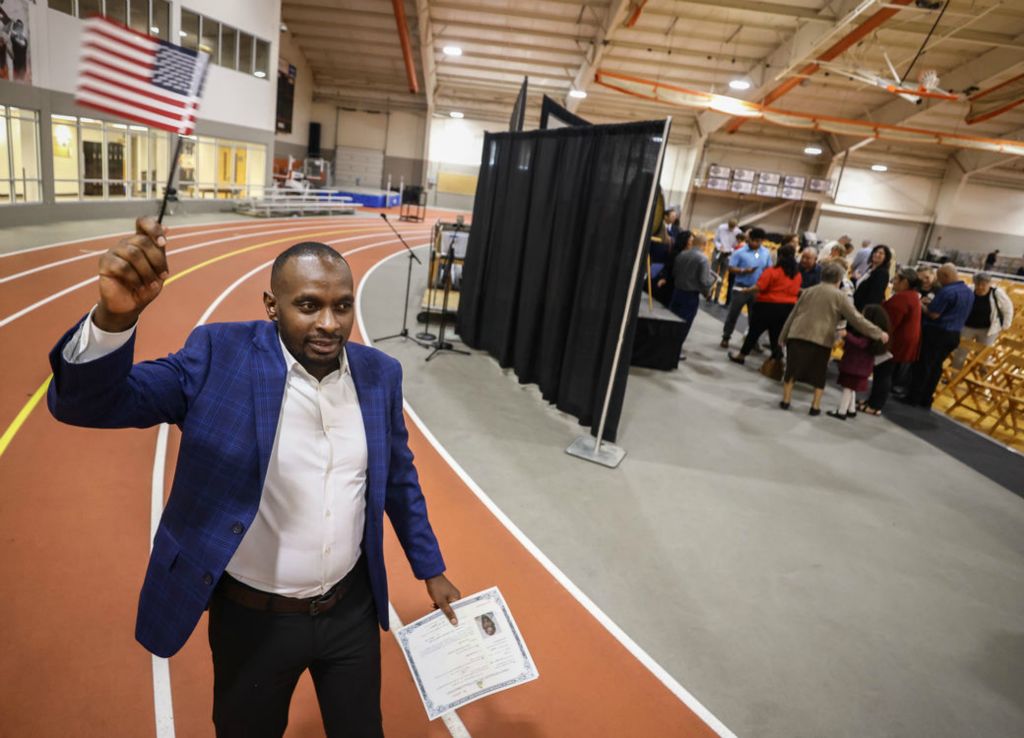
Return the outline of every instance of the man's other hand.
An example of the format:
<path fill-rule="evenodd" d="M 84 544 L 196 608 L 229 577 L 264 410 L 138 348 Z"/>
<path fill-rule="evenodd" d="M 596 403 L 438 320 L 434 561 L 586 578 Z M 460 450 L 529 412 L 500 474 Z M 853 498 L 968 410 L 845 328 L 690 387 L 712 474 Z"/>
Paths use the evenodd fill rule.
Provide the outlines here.
<path fill-rule="evenodd" d="M 167 231 L 151 217 L 136 219 L 136 234 L 120 241 L 101 256 L 98 269 L 100 298 L 92 320 L 100 329 L 112 332 L 127 330 L 136 323 L 140 314 L 159 294 L 168 275 L 168 267 L 165 249 Z"/>
<path fill-rule="evenodd" d="M 458 620 L 450 604 L 461 598 L 461 593 L 443 574 L 425 580 L 428 593 L 433 603 L 434 609 L 440 609 L 448 618 L 452 625 L 458 625 Z"/>

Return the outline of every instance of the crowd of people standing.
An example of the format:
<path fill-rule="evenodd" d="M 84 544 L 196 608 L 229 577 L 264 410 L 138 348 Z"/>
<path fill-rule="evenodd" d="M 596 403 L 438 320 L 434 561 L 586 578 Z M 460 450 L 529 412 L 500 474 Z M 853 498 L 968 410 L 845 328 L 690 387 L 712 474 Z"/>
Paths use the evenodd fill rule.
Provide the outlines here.
<path fill-rule="evenodd" d="M 796 235 L 787 237 L 774 253 L 765 244 L 765 232 L 758 227 L 743 231 L 736 220 L 728 220 L 715 230 L 710 261 L 705 254 L 706 237 L 676 228 L 658 285 L 670 309 L 686 323 L 686 336 L 699 313 L 700 297 L 718 305 L 724 292 L 727 309 L 720 346 L 728 349 L 743 307 L 747 307 L 748 329 L 739 351 L 727 354 L 730 361 L 743 365 L 752 353 L 763 353 L 759 340 L 768 333 L 770 355 L 761 367 L 762 373 L 784 381 L 781 408 L 789 410 L 796 381 L 812 385 L 811 415 L 819 415 L 833 349 L 840 339 L 843 345 L 838 380 L 842 392 L 838 407 L 827 414 L 843 421 L 859 414 L 880 415 L 891 394 L 911 406 L 930 409 L 946 361 L 953 354 L 954 367 L 963 363 L 962 337 L 990 346 L 1013 320 L 1013 303 L 986 272 L 975 274 L 971 288 L 961 279 L 954 264 L 943 264 L 939 269 L 902 267 L 894 271 L 893 252 L 888 246 L 864 241 L 858 250 L 847 235 L 823 247 L 820 253 L 816 245 L 801 244 Z M 857 393 L 867 393 L 858 403 Z"/>

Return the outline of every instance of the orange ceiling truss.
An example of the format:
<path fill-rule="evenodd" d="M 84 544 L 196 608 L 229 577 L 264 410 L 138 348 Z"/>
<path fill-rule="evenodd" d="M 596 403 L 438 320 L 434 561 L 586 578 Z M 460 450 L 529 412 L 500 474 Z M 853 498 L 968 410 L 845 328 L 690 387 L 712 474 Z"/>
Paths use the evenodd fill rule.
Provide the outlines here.
<path fill-rule="evenodd" d="M 1024 104 L 1024 73 L 991 88 L 978 92 L 968 99 L 971 103 L 970 110 L 964 121 L 970 125 L 989 120 L 1005 113 L 1014 108 Z"/>
<path fill-rule="evenodd" d="M 627 28 L 633 28 L 638 21 L 648 1 L 649 0 L 634 0 L 631 4 L 632 10 L 630 15 L 623 25 Z"/>
<path fill-rule="evenodd" d="M 760 119 L 779 126 L 906 143 L 941 145 L 1024 156 L 1024 141 L 997 139 L 904 126 L 886 124 L 793 111 L 786 111 L 728 96 L 688 89 L 665 83 L 599 70 L 594 81 L 603 87 L 640 98 L 680 107 L 708 109 L 747 119 Z"/>
<path fill-rule="evenodd" d="M 786 80 L 766 94 L 761 101 L 761 105 L 769 105 L 791 91 L 802 83 L 803 79 L 816 73 L 820 68 L 819 61 L 829 62 L 835 59 L 873 32 L 895 15 L 899 13 L 901 8 L 892 6 L 910 5 L 913 0 L 889 0 L 888 5 L 878 10 L 818 56 L 811 62 L 802 67 Z M 735 133 L 743 123 L 743 117 L 735 117 L 726 124 L 726 132 Z"/>

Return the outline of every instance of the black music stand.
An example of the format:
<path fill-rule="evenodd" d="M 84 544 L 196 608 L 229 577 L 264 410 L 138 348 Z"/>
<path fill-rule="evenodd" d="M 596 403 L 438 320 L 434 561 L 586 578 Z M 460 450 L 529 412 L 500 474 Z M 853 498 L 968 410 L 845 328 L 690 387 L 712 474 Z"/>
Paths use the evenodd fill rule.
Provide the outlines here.
<path fill-rule="evenodd" d="M 433 345 L 433 351 L 426 357 L 425 361 L 429 361 L 438 354 L 444 352 L 466 355 L 470 355 L 469 351 L 455 349 L 452 343 L 445 341 L 446 327 L 446 316 L 451 286 L 451 273 L 454 260 L 454 240 L 460 229 L 456 228 L 449 243 L 448 250 L 442 263 L 442 271 L 443 295 L 440 327 L 437 341 Z"/>
<path fill-rule="evenodd" d="M 372 339 L 374 343 L 398 338 L 411 340 L 415 343 L 425 348 L 428 347 L 410 335 L 407 327 L 408 309 L 410 293 L 412 264 L 414 260 L 418 263 L 422 263 L 401 235 L 390 222 L 386 214 L 381 212 L 380 216 L 388 225 L 405 247 L 408 253 L 407 275 L 404 302 L 402 328 L 398 333 L 378 338 Z"/>

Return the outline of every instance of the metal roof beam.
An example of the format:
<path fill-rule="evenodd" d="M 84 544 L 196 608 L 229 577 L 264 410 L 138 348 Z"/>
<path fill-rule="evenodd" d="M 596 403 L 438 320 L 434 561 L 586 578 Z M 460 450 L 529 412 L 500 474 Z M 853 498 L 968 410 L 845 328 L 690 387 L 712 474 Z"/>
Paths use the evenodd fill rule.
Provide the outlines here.
<path fill-rule="evenodd" d="M 616 30 L 621 27 L 632 10 L 632 4 L 630 0 L 614 0 L 605 18 L 605 24 L 598 28 L 591 41 L 591 46 L 587 53 L 587 58 L 574 76 L 570 89 L 586 92 L 593 82 L 595 74 L 609 48 L 608 43 Z M 578 107 L 580 100 L 566 95 L 563 103 L 567 109 L 574 112 Z"/>

